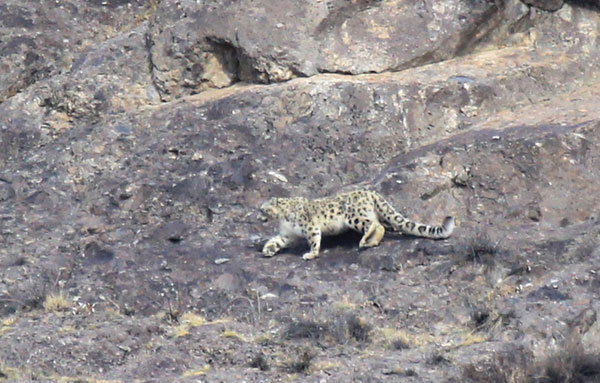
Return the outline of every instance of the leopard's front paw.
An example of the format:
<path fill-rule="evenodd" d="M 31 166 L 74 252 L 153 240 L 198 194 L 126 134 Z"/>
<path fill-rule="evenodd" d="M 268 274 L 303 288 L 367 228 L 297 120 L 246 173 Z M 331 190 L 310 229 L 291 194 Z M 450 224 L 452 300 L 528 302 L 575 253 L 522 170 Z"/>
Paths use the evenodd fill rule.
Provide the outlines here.
<path fill-rule="evenodd" d="M 267 243 L 264 247 L 262 251 L 263 255 L 266 257 L 271 257 L 275 255 L 277 253 L 278 249 L 276 244 L 272 243 Z"/>
<path fill-rule="evenodd" d="M 317 257 L 318 257 L 319 254 L 318 253 L 308 252 L 310 253 L 305 253 L 302 258 L 305 260 L 311 260 Z"/>

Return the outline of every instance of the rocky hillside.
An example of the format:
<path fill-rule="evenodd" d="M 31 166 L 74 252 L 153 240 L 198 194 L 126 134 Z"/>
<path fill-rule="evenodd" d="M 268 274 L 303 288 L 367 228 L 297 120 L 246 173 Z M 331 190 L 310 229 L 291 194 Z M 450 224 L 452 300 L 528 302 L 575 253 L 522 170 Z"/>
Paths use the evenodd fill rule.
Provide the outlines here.
<path fill-rule="evenodd" d="M 13 382 L 452 382 L 600 382 L 600 324 L 596 321 L 600 288 L 600 9 L 599 1 L 434 0 L 278 0 L 4 0 L 0 8 L 0 381 Z M 258 206 L 270 196 L 322 196 L 358 187 L 376 189 L 406 216 L 422 222 L 440 223 L 446 215 L 456 216 L 457 228 L 450 239 L 437 241 L 388 233 L 379 248 L 358 251 L 358 233 L 326 238 L 319 259 L 303 262 L 304 243 L 268 259 L 259 254 L 264 241 L 276 232 L 276 224 L 257 221 Z"/>

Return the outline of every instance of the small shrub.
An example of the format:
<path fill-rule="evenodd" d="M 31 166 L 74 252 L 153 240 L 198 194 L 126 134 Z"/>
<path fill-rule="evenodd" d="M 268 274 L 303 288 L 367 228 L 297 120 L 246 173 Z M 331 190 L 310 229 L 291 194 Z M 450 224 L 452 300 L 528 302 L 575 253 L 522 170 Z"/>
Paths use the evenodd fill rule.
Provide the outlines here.
<path fill-rule="evenodd" d="M 352 314 L 347 317 L 348 332 L 351 337 L 360 342 L 368 342 L 370 339 L 370 333 L 372 326 L 367 323 L 364 319 L 360 318 L 353 314 Z"/>
<path fill-rule="evenodd" d="M 426 360 L 427 364 L 432 365 L 449 364 L 450 362 L 446 357 L 439 352 L 436 351 L 429 355 Z"/>
<path fill-rule="evenodd" d="M 552 356 L 544 363 L 542 368 L 543 372 L 542 376 L 536 380 L 536 382 L 545 383 L 577 383 L 600 382 L 600 354 L 590 353 L 586 353 L 581 344 L 578 340 L 570 340 L 563 349 Z"/>
<path fill-rule="evenodd" d="M 488 310 L 486 309 L 474 309 L 471 313 L 471 319 L 473 326 L 475 329 L 479 329 L 483 327 L 488 321 L 490 318 L 490 314 Z"/>
<path fill-rule="evenodd" d="M 484 232 L 480 232 L 473 237 L 465 246 L 465 256 L 466 260 L 475 263 L 482 264 L 488 266 L 493 266 L 495 262 L 494 258 L 499 252 L 498 242 L 493 243 L 488 234 Z"/>
<path fill-rule="evenodd" d="M 293 322 L 289 324 L 283 334 L 283 339 L 322 339 L 329 331 L 329 327 L 327 324 L 314 322 L 315 321 L 300 321 L 298 322 Z"/>
<path fill-rule="evenodd" d="M 536 365 L 531 364 L 533 356 L 530 351 L 520 348 L 505 352 L 498 353 L 491 362 L 481 362 L 463 367 L 463 376 L 467 382 L 485 383 L 489 382 L 500 383 L 589 383 L 600 382 L 600 355 L 595 353 L 586 353 L 578 339 L 570 339 L 561 350 L 552 355 L 540 364 Z"/>
<path fill-rule="evenodd" d="M 305 350 L 298 361 L 293 362 L 288 365 L 288 369 L 292 372 L 299 373 L 305 373 L 309 370 L 311 363 L 314 358 L 314 354 L 308 350 Z"/>
<path fill-rule="evenodd" d="M 491 361 L 482 361 L 472 364 L 463 367 L 463 378 L 460 382 L 489 383 L 527 383 L 530 376 L 530 366 L 534 355 L 528 350 L 522 347 L 516 347 L 510 350 L 498 352 Z"/>
<path fill-rule="evenodd" d="M 27 264 L 27 259 L 25 257 L 21 256 L 15 259 L 13 263 L 14 266 L 22 266 L 26 264 Z"/>
<path fill-rule="evenodd" d="M 20 310 L 33 310 L 43 308 L 44 302 L 47 296 L 47 291 L 48 281 L 44 278 L 36 278 L 32 277 L 27 280 L 13 285 L 6 295 L 0 295 L 0 316 L 3 316 L 13 314 Z"/>
<path fill-rule="evenodd" d="M 390 347 L 394 350 L 402 350 L 410 348 L 410 344 L 406 341 L 403 339 L 396 339 L 392 341 Z"/>
<path fill-rule="evenodd" d="M 252 360 L 250 362 L 250 367 L 254 368 L 258 368 L 262 371 L 268 371 L 270 368 L 266 359 L 263 353 L 261 352 L 257 354 L 256 354 Z"/>
<path fill-rule="evenodd" d="M 504 371 L 498 364 L 494 363 L 484 364 L 477 365 L 471 364 L 467 366 L 463 367 L 463 375 L 468 381 L 486 383 L 490 382 L 499 383 L 509 383 L 507 372 Z"/>

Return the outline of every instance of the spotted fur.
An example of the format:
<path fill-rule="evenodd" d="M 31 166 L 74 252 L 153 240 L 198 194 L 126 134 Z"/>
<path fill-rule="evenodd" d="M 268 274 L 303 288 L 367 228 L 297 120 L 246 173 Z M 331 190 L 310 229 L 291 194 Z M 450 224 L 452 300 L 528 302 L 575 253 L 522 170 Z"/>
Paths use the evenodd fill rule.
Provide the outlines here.
<path fill-rule="evenodd" d="M 437 239 L 449 238 L 455 226 L 453 217 L 446 217 L 442 225 L 438 226 L 427 225 L 410 221 L 397 211 L 377 192 L 362 189 L 314 200 L 310 200 L 302 197 L 288 198 L 273 198 L 261 205 L 261 212 L 264 220 L 271 219 L 279 221 L 280 226 L 278 235 L 270 239 L 265 245 L 262 252 L 265 256 L 270 257 L 291 244 L 298 238 L 306 238 L 310 245 L 310 252 L 303 255 L 303 259 L 308 260 L 316 258 L 319 254 L 322 235 L 338 234 L 350 229 L 360 232 L 364 234 L 359 244 L 360 249 L 379 245 L 385 233 L 385 227 L 407 234 L 422 237 Z"/>

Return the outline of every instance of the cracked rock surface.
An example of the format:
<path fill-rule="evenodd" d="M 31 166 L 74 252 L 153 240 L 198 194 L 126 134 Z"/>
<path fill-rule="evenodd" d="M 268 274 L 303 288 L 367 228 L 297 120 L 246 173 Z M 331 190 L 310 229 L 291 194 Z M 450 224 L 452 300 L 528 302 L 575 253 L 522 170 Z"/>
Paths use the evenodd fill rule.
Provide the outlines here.
<path fill-rule="evenodd" d="M 297 381 L 308 382 L 470 382 L 597 381 L 600 377 L 597 313 L 600 283 L 600 91 L 599 8 L 594 1 L 539 2 L 455 0 L 433 1 L 133 1 L 7 1 L 0 5 L 0 357 L 0 381 L 233 382 Z M 359 233 L 324 238 L 319 259 L 303 261 L 304 242 L 268 259 L 259 254 L 262 244 L 277 231 L 277 224 L 257 220 L 259 204 L 271 196 L 317 197 L 364 186 L 381 192 L 404 216 L 438 225 L 447 214 L 456 217 L 457 228 L 450 239 L 435 241 L 388 233 L 379 247 L 358 251 Z"/>

